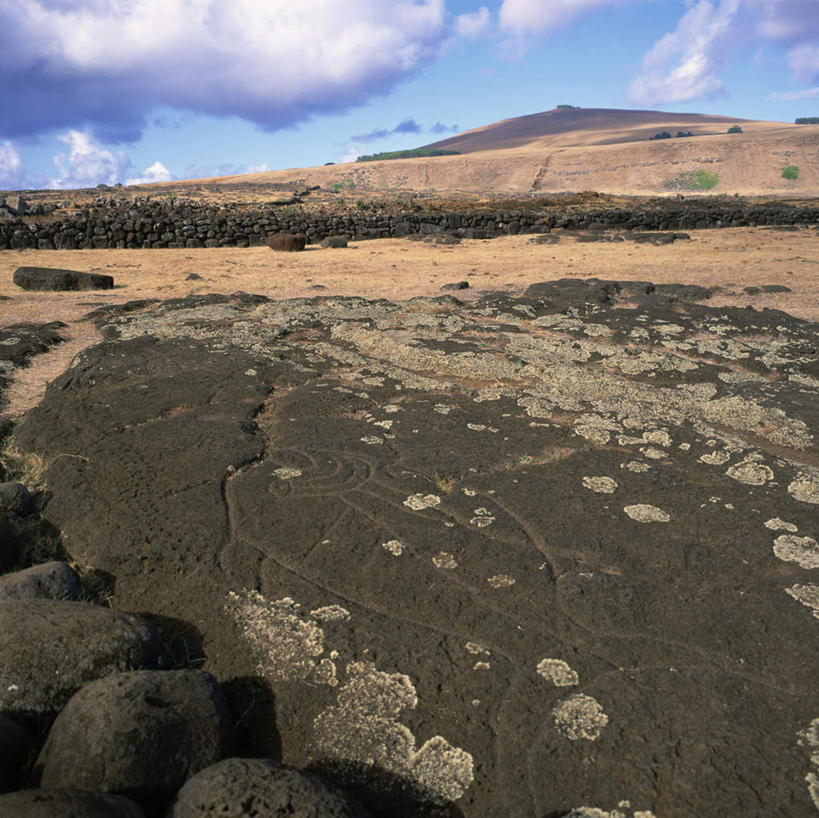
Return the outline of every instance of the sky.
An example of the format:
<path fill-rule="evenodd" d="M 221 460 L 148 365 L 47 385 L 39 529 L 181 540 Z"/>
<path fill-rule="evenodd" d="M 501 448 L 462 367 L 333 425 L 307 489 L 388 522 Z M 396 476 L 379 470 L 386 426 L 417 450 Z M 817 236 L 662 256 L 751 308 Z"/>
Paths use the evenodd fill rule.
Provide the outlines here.
<path fill-rule="evenodd" d="M 474 127 L 567 104 L 585 107 L 645 109 L 720 114 L 744 118 L 791 122 L 798 116 L 819 116 L 819 0 L 409 0 L 70 0 L 0 0 L 0 189 L 67 188 L 160 181 L 353 161 L 357 155 L 420 146 Z"/>

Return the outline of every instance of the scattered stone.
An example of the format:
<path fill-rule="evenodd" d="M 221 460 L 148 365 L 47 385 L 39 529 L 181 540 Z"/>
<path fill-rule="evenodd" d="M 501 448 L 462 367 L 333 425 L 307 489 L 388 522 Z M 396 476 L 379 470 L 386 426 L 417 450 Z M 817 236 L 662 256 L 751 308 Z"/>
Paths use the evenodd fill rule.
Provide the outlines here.
<path fill-rule="evenodd" d="M 52 789 L 29 789 L 0 796 L 0 815 L 10 818 L 145 818 L 145 814 L 141 808 L 131 800 L 120 795 L 71 789 Z"/>
<path fill-rule="evenodd" d="M 46 291 L 80 291 L 104 289 L 110 289 L 114 287 L 114 278 L 108 275 L 93 273 L 89 273 L 53 268 L 31 267 L 20 267 L 13 273 L 13 283 L 25 290 Z"/>
<path fill-rule="evenodd" d="M 186 278 L 185 280 L 190 281 L 198 281 L 203 280 L 203 277 L 195 273 L 190 273 Z"/>
<path fill-rule="evenodd" d="M 319 245 L 323 248 L 329 248 L 336 249 L 345 248 L 348 246 L 349 240 L 348 236 L 344 235 L 330 235 L 323 239 Z"/>
<path fill-rule="evenodd" d="M 18 516 L 26 516 L 32 512 L 33 508 L 32 498 L 27 488 L 23 484 L 11 481 L 0 483 L 0 513 L 6 512 Z"/>
<path fill-rule="evenodd" d="M 198 670 L 156 671 L 147 670 L 118 674 L 86 684 L 70 699 L 53 724 L 35 767 L 41 774 L 41 785 L 48 789 L 71 787 L 126 793 L 152 815 L 166 807 L 178 790 L 190 776 L 229 755 L 233 748 L 232 725 L 226 702 L 214 678 L 209 674 Z"/>
<path fill-rule="evenodd" d="M 319 777 L 267 759 L 229 758 L 205 769 L 190 778 L 178 793 L 167 818 L 236 818 L 250 814 L 263 818 L 288 815 L 316 818 L 364 818 L 371 814 L 351 796 Z"/>
<path fill-rule="evenodd" d="M 268 236 L 264 243 L 270 248 L 277 251 L 291 252 L 304 251 L 306 244 L 306 236 L 300 233 L 294 234 L 284 232 Z"/>
<path fill-rule="evenodd" d="M 0 605 L 0 711 L 31 711 L 48 715 L 60 710 L 77 689 L 89 681 L 135 668 L 154 665 L 157 657 L 157 639 L 151 626 L 139 616 L 83 603 L 40 599 L 7 600 Z"/>
<path fill-rule="evenodd" d="M 45 599 L 72 600 L 77 598 L 82 591 L 82 585 L 76 573 L 67 563 L 59 561 L 51 561 L 22 570 L 0 576 L 0 602 L 15 599 Z"/>

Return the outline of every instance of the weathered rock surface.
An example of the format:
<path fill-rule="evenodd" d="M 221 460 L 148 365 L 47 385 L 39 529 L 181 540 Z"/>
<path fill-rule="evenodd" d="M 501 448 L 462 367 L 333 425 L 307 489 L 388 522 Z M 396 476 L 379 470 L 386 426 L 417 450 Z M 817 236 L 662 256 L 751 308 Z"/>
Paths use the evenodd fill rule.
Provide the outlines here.
<path fill-rule="evenodd" d="M 144 619 L 134 615 L 84 603 L 41 599 L 5 600 L 0 605 L 0 710 L 10 712 L 30 712 L 52 714 L 61 708 L 78 688 L 89 681 L 131 669 L 152 666 L 156 660 L 158 647 L 153 629 Z"/>
<path fill-rule="evenodd" d="M 127 795 L 152 814 L 163 813 L 175 793 L 190 776 L 232 753 L 232 723 L 223 696 L 213 676 L 200 670 L 177 671 L 139 671 L 115 675 L 85 685 L 71 699 L 55 720 L 35 767 L 41 774 L 41 786 L 48 788 L 78 787 Z"/>
<path fill-rule="evenodd" d="M 33 747 L 33 743 L 30 737 L 24 729 L 14 721 L 0 714 L 0 793 L 16 787 L 29 753 Z M 0 815 L 4 814 L 0 807 Z"/>
<path fill-rule="evenodd" d="M 17 268 L 13 275 L 13 283 L 26 290 L 69 291 L 80 291 L 100 289 L 111 289 L 114 285 L 114 278 L 108 275 L 53 268 L 32 267 L 26 266 Z"/>
<path fill-rule="evenodd" d="M 33 356 L 45 352 L 52 346 L 64 340 L 59 330 L 66 326 L 61 322 L 53 322 L 45 324 L 20 324 L 0 327 L 0 399 L 0 409 L 5 405 L 4 393 L 15 369 L 26 365 Z M 11 428 L 11 421 L 7 418 L 0 417 L 0 439 L 5 438 Z"/>
<path fill-rule="evenodd" d="M 277 302 L 250 296 L 194 298 L 100 314 L 109 341 L 86 351 L 15 434 L 19 447 L 50 459 L 48 518 L 65 532 L 71 556 L 116 576 L 115 605 L 186 619 L 204 634 L 207 669 L 227 684 L 259 676 L 272 688 L 276 706 L 244 702 L 259 745 L 280 746 L 285 763 L 323 770 L 390 815 L 418 815 L 451 802 L 465 817 L 559 815 L 581 805 L 608 813 L 628 800 L 627 816 L 815 815 L 816 749 L 819 587 L 813 566 L 819 498 L 819 368 L 815 326 L 776 312 L 702 306 L 707 289 L 592 280 L 543 283 L 518 298 L 492 292 L 467 305 L 448 295 L 399 303 L 332 297 Z"/>
<path fill-rule="evenodd" d="M 82 592 L 82 585 L 76 573 L 67 563 L 60 561 L 52 561 L 0 576 L 0 602 L 15 599 L 54 599 L 73 600 Z"/>
<path fill-rule="evenodd" d="M 75 790 L 31 789 L 0 796 L 0 815 L 16 818 L 145 818 L 144 812 L 135 803 L 124 797 L 104 793 Z"/>
<path fill-rule="evenodd" d="M 10 513 L 19 516 L 24 516 L 30 513 L 33 509 L 33 505 L 31 495 L 26 486 L 18 482 L 12 481 L 0 482 L 0 512 Z"/>
<path fill-rule="evenodd" d="M 283 232 L 266 237 L 265 243 L 269 248 L 279 251 L 289 252 L 304 251 L 306 244 L 306 236 L 303 234 L 294 234 Z"/>
<path fill-rule="evenodd" d="M 347 236 L 343 235 L 333 235 L 325 237 L 320 243 L 321 248 L 332 248 L 336 249 L 345 248 L 348 246 L 349 240 Z"/>
<path fill-rule="evenodd" d="M 312 818 L 364 818 L 371 814 L 350 796 L 319 777 L 266 759 L 230 758 L 210 767 L 193 776 L 179 792 L 167 818 L 240 818 L 251 814 L 260 818 L 275 818 L 286 815 L 294 815 Z"/>

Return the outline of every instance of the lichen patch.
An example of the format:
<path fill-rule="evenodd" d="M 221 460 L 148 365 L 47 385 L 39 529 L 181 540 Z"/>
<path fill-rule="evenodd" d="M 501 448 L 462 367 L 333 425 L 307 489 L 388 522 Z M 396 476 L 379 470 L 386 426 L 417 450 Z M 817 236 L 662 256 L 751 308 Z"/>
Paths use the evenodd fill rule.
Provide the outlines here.
<path fill-rule="evenodd" d="M 794 524 L 783 520 L 777 517 L 768 520 L 764 523 L 765 527 L 773 531 L 784 530 L 792 533 L 798 531 L 798 527 Z"/>
<path fill-rule="evenodd" d="M 399 540 L 395 539 L 382 543 L 382 548 L 395 556 L 401 556 L 406 548 L 405 544 Z"/>
<path fill-rule="evenodd" d="M 789 484 L 787 488 L 790 495 L 797 501 L 814 504 L 819 504 L 819 469 L 810 468 L 801 472 L 794 481 Z"/>
<path fill-rule="evenodd" d="M 458 567 L 458 564 L 452 554 L 448 552 L 441 551 L 440 553 L 432 558 L 432 562 L 436 567 L 441 569 L 452 570 Z"/>
<path fill-rule="evenodd" d="M 776 538 L 773 548 L 774 552 L 779 559 L 789 562 L 794 562 L 807 569 L 819 568 L 819 545 L 815 539 L 807 536 L 802 537 L 786 534 Z"/>
<path fill-rule="evenodd" d="M 632 519 L 636 521 L 645 523 L 656 522 L 667 523 L 670 519 L 670 515 L 658 507 L 648 504 L 636 504 L 624 507 L 624 512 Z"/>
<path fill-rule="evenodd" d="M 561 702 L 554 708 L 552 712 L 556 728 L 564 736 L 570 740 L 574 741 L 582 739 L 592 741 L 597 739 L 609 720 L 598 701 L 592 697 L 584 694 L 576 694 Z"/>
<path fill-rule="evenodd" d="M 774 472 L 767 466 L 754 461 L 746 459 L 732 466 L 726 471 L 726 475 L 737 481 L 747 485 L 763 485 L 774 479 Z"/>
<path fill-rule="evenodd" d="M 551 658 L 544 658 L 538 664 L 536 668 L 537 673 L 552 684 L 558 687 L 572 686 L 579 684 L 579 678 L 578 673 L 569 666 L 565 661 Z"/>
<path fill-rule="evenodd" d="M 801 584 L 797 583 L 789 588 L 785 589 L 786 593 L 802 604 L 812 609 L 814 618 L 819 619 L 819 585 L 809 584 Z"/>
<path fill-rule="evenodd" d="M 409 496 L 402 504 L 416 511 L 428 508 L 434 508 L 440 505 L 440 497 L 430 494 L 425 495 L 418 493 Z"/>
<path fill-rule="evenodd" d="M 612 493 L 617 489 L 618 485 L 614 479 L 606 476 L 583 476 L 582 483 L 585 488 L 598 493 Z"/>
<path fill-rule="evenodd" d="M 302 476 L 302 470 L 294 467 L 281 467 L 274 470 L 273 473 L 278 479 L 282 480 L 293 479 Z"/>
<path fill-rule="evenodd" d="M 409 677 L 403 674 L 381 672 L 370 662 L 355 662 L 347 666 L 347 680 L 339 690 L 336 705 L 319 714 L 313 722 L 317 748 L 331 758 L 377 768 L 412 782 L 418 797 L 441 805 L 461 797 L 474 780 L 473 757 L 467 752 L 452 745 L 441 736 L 433 736 L 417 749 L 415 737 L 408 727 L 398 720 L 402 711 L 415 708 L 418 702 L 416 690 Z"/>
<path fill-rule="evenodd" d="M 512 587 L 516 582 L 514 578 L 505 574 L 497 574 L 499 575 L 494 575 L 487 580 L 490 586 L 496 589 Z"/>

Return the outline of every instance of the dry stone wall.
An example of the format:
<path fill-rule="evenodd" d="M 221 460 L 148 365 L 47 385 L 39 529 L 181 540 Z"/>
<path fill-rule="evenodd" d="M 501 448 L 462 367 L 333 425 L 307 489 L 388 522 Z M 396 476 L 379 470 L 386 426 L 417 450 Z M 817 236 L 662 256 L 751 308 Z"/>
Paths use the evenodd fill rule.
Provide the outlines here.
<path fill-rule="evenodd" d="M 196 204 L 146 203 L 87 208 L 70 216 L 13 216 L 7 212 L 0 222 L 0 249 L 185 248 L 262 245 L 266 236 L 280 231 L 303 232 L 312 244 L 332 235 L 344 234 L 355 240 L 450 231 L 467 238 L 488 238 L 508 234 L 548 232 L 552 228 L 580 229 L 677 230 L 768 225 L 819 224 L 819 208 L 776 202 L 750 204 L 742 201 L 701 199 L 657 201 L 647 205 L 613 208 L 552 207 L 538 211 L 402 212 L 369 209 L 352 213 L 291 212 L 270 206 L 253 209 Z"/>

